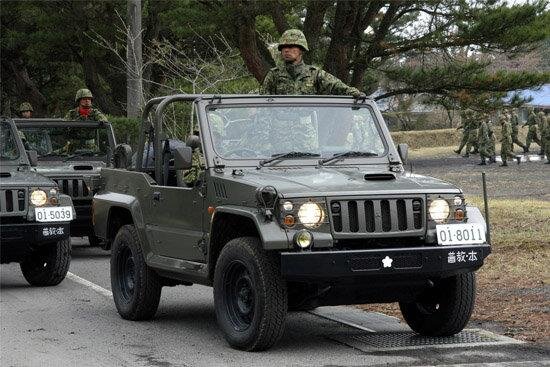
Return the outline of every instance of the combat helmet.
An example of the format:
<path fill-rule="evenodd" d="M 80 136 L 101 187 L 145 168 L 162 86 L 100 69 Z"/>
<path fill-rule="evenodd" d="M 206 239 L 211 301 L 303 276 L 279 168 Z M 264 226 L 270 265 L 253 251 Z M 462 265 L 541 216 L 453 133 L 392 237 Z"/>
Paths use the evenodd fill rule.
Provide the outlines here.
<path fill-rule="evenodd" d="M 19 110 L 20 114 L 22 112 L 29 111 L 33 112 L 33 108 L 31 104 L 28 102 L 24 102 L 19 106 Z"/>
<path fill-rule="evenodd" d="M 305 51 L 309 51 L 309 50 L 306 38 L 302 31 L 295 29 L 289 29 L 283 33 L 279 40 L 278 48 L 279 52 L 284 46 L 297 46 L 301 48 Z"/>
<path fill-rule="evenodd" d="M 93 98 L 93 96 L 90 90 L 88 89 L 80 89 L 76 92 L 75 99 L 75 103 L 78 104 L 79 100 L 83 98 Z"/>

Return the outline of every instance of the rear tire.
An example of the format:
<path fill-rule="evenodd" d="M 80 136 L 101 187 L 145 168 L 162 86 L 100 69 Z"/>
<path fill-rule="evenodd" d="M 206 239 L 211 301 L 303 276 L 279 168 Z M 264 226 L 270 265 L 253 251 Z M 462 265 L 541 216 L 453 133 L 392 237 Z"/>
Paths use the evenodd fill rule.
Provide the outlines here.
<path fill-rule="evenodd" d="M 429 336 L 450 336 L 458 333 L 464 329 L 468 322 L 473 311 L 475 300 L 475 273 L 470 272 L 443 279 L 432 288 L 420 295 L 416 301 L 408 303 L 402 302 L 399 303 L 402 314 L 405 320 L 412 330 L 422 335 Z"/>
<path fill-rule="evenodd" d="M 223 248 L 216 264 L 214 278 L 214 297 L 215 309 L 218 323 L 223 332 L 226 339 L 233 348 L 249 351 L 259 351 L 268 349 L 276 343 L 283 334 L 287 308 L 287 294 L 286 285 L 280 274 L 279 259 L 277 254 L 264 251 L 258 238 L 250 237 L 243 237 L 231 240 Z"/>
<path fill-rule="evenodd" d="M 110 265 L 111 275 L 111 285 L 113 294 L 113 298 L 117 309 L 122 318 L 135 321 L 140 320 L 147 320 L 153 318 L 159 305 L 162 288 L 159 275 L 153 270 L 148 267 L 145 261 L 136 229 L 133 225 L 125 225 L 120 228 L 113 242 Z"/>
<path fill-rule="evenodd" d="M 44 245 L 30 254 L 25 260 L 20 263 L 20 267 L 24 277 L 32 286 L 53 286 L 59 284 L 65 277 L 69 269 L 71 257 L 71 247 L 70 238 L 58 241 L 57 243 Z"/>

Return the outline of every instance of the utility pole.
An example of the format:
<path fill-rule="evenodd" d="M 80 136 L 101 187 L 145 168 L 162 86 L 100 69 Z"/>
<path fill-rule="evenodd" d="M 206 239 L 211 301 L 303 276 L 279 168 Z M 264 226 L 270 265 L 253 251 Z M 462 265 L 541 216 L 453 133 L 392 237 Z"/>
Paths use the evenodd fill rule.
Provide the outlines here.
<path fill-rule="evenodd" d="M 143 67 L 142 54 L 142 21 L 141 0 L 127 0 L 127 15 L 128 23 L 127 46 L 127 117 L 139 117 L 143 102 L 142 65 Z"/>

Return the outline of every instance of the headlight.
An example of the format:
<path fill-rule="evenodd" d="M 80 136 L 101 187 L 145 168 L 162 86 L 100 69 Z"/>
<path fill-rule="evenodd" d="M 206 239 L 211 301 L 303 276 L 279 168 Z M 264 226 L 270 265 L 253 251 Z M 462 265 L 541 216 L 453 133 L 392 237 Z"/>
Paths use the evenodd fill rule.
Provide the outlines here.
<path fill-rule="evenodd" d="M 461 206 L 463 203 L 463 198 L 459 196 L 455 196 L 453 200 L 453 204 L 456 206 Z"/>
<path fill-rule="evenodd" d="M 30 200 L 33 205 L 38 207 L 44 205 L 47 201 L 47 197 L 46 193 L 42 190 L 35 190 L 31 193 L 30 198 Z"/>
<path fill-rule="evenodd" d="M 301 223 L 305 226 L 309 228 L 313 228 L 318 226 L 324 219 L 324 213 L 322 209 L 318 204 L 312 202 L 308 202 L 301 205 L 298 212 L 298 217 Z"/>
<path fill-rule="evenodd" d="M 301 248 L 304 249 L 308 248 L 312 243 L 313 241 L 313 236 L 309 231 L 305 230 L 302 230 L 295 233 L 294 238 L 294 243 Z"/>
<path fill-rule="evenodd" d="M 448 218 L 450 210 L 449 209 L 449 205 L 446 200 L 442 199 L 435 199 L 430 203 L 429 208 L 429 213 L 431 218 L 437 223 L 442 223 Z"/>

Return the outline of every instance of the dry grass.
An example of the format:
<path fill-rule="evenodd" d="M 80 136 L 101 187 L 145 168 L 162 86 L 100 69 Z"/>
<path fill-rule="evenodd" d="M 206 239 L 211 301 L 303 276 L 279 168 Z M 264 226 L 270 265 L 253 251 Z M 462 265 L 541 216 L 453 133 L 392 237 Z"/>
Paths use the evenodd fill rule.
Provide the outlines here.
<path fill-rule="evenodd" d="M 491 328 L 515 338 L 546 344 L 550 343 L 550 202 L 541 200 L 519 199 L 496 199 L 489 202 L 492 230 L 493 252 L 486 261 L 485 265 L 478 271 L 478 284 L 476 306 L 471 321 L 487 328 Z M 397 304 L 384 304 L 382 305 L 364 305 L 359 307 L 369 310 L 381 312 L 402 318 Z M 482 199 L 473 197 L 468 200 L 475 205 L 482 207 Z"/>

